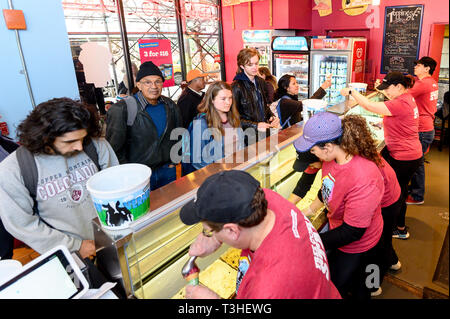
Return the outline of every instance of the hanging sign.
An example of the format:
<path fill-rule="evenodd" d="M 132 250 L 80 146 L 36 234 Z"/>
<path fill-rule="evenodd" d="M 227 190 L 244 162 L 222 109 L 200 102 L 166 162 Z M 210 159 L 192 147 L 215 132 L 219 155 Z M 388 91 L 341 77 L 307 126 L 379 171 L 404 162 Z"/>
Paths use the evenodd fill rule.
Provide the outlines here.
<path fill-rule="evenodd" d="M 272 48 L 273 50 L 282 51 L 307 51 L 308 49 L 308 45 L 307 41 L 305 37 L 275 37 L 272 44 Z"/>
<path fill-rule="evenodd" d="M 332 12 L 332 1 L 330 0 L 314 0 L 316 6 L 313 7 L 312 10 L 317 10 L 319 14 L 320 17 L 330 15 Z"/>
<path fill-rule="evenodd" d="M 372 0 L 343 0 L 343 9 L 348 9 L 357 7 L 361 7 L 366 5 L 370 5 L 372 4 Z"/>
<path fill-rule="evenodd" d="M 270 43 L 272 39 L 272 30 L 244 30 L 242 33 L 242 38 L 244 43 L 266 43 L 270 44 Z"/>
<path fill-rule="evenodd" d="M 318 50 L 348 50 L 349 48 L 350 42 L 348 38 L 320 38 L 318 39 L 312 39 L 311 45 L 311 49 Z"/>
<path fill-rule="evenodd" d="M 359 82 L 363 82 L 364 80 L 365 55 L 366 53 L 366 41 L 355 41 L 354 44 L 352 58 L 353 56 L 352 67 L 352 71 L 354 76 L 354 80 L 352 81 Z"/>
<path fill-rule="evenodd" d="M 347 15 L 354 16 L 359 15 L 367 11 L 368 6 L 371 5 L 372 1 L 370 0 L 342 0 L 342 9 Z"/>
<path fill-rule="evenodd" d="M 172 59 L 171 44 L 170 40 L 164 39 L 156 39 L 152 40 L 138 40 L 141 63 L 148 61 L 152 61 L 155 65 L 159 67 L 165 79 L 164 83 L 164 87 L 174 86 L 175 85 L 173 73 L 173 64 Z"/>
<path fill-rule="evenodd" d="M 391 71 L 396 71 L 414 74 L 414 63 L 418 58 L 421 33 L 422 21 L 424 5 L 412 5 L 410 6 L 394 6 L 385 8 L 385 17 L 381 69 L 380 73 L 387 73 Z"/>
<path fill-rule="evenodd" d="M 240 4 L 240 0 L 222 0 L 222 6 L 226 7 L 227 6 L 231 6 L 235 5 Z"/>

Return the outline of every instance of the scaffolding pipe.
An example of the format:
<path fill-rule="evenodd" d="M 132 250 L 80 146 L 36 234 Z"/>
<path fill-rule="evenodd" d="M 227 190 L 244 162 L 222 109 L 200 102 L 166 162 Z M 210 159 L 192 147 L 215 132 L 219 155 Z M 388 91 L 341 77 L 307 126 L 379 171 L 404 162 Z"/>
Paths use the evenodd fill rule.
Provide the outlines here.
<path fill-rule="evenodd" d="M 121 37 L 123 48 L 123 53 L 125 61 L 125 65 L 129 86 L 129 91 L 131 92 L 135 84 L 132 72 L 131 60 L 130 58 L 128 40 L 126 29 L 125 19 L 124 14 L 123 4 L 122 0 L 117 0 L 117 9 L 119 18 L 119 22 Z"/>
<path fill-rule="evenodd" d="M 184 43 L 184 33 L 182 20 L 181 13 L 181 7 L 180 2 L 179 0 L 175 0 L 176 16 L 176 20 L 178 32 L 177 31 L 179 46 L 180 63 L 182 75 L 183 80 L 186 80 L 186 73 L 187 75 L 186 68 L 185 50 Z"/>
<path fill-rule="evenodd" d="M 118 88 L 119 83 L 118 82 L 116 70 L 116 66 L 114 60 L 114 58 L 112 54 L 112 48 L 110 39 L 109 34 L 109 30 L 107 24 L 106 17 L 105 13 L 104 6 L 102 6 L 103 19 L 105 27 L 107 41 L 108 43 L 109 50 L 111 54 L 111 64 L 113 71 L 114 81 L 114 85 L 116 92 L 115 96 L 119 95 Z M 128 90 L 131 92 L 131 89 Z"/>

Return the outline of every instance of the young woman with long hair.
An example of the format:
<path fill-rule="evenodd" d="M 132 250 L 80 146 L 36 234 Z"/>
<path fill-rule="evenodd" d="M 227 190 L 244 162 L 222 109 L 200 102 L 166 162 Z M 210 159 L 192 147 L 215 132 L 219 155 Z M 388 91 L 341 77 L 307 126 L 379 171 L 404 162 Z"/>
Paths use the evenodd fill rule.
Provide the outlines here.
<path fill-rule="evenodd" d="M 325 203 L 328 212 L 329 230 L 320 234 L 325 249 L 329 252 L 328 256 L 331 278 L 343 298 L 351 297 L 358 299 L 365 299 L 370 298 L 370 291 L 365 284 L 365 266 L 373 261 L 373 256 L 382 234 L 383 226 L 383 221 L 381 213 L 381 202 L 384 190 L 383 180 L 380 170 L 382 163 L 374 142 L 364 118 L 354 115 L 345 117 L 342 121 L 337 115 L 327 112 L 320 112 L 311 117 L 304 127 L 303 134 L 294 144 L 297 150 L 304 152 L 309 151 L 322 160 L 322 188 L 318 198 L 303 212 L 308 216 Z"/>
<path fill-rule="evenodd" d="M 242 134 L 240 128 L 240 120 L 238 111 L 234 102 L 231 86 L 227 83 L 222 81 L 218 81 L 211 84 L 198 108 L 199 113 L 190 124 L 188 130 L 189 136 L 185 135 L 183 138 L 183 160 L 182 166 L 184 175 L 201 168 L 215 161 L 231 154 L 243 147 Z"/>

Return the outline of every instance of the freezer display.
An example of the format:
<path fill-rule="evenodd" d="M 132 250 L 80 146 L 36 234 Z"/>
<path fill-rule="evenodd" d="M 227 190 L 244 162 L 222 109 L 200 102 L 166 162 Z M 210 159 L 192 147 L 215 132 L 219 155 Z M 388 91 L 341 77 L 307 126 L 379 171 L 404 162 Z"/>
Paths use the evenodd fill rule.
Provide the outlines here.
<path fill-rule="evenodd" d="M 309 56 L 306 54 L 274 54 L 275 72 L 275 76 L 278 80 L 282 76 L 286 74 L 290 74 L 295 76 L 297 81 L 299 84 L 299 100 L 308 99 L 309 81 L 308 75 L 309 69 Z"/>
<path fill-rule="evenodd" d="M 347 87 L 348 77 L 348 66 L 349 60 L 348 55 L 322 54 L 312 54 L 312 72 L 311 76 L 312 86 L 311 95 L 315 92 L 325 80 L 325 78 L 328 74 L 332 74 L 332 86 L 326 90 L 327 94 L 325 98 L 329 106 L 337 104 L 344 101 L 344 97 L 340 95 L 340 89 Z"/>

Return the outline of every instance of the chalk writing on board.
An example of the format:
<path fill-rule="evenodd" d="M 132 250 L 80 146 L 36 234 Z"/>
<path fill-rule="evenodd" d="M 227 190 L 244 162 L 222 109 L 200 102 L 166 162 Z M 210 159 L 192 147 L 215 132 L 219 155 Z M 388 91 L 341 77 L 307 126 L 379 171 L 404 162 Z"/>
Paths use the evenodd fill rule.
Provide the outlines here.
<path fill-rule="evenodd" d="M 390 71 L 398 71 L 413 74 L 414 62 L 418 57 L 420 42 L 421 27 L 423 12 L 423 5 L 414 5 L 412 6 L 404 6 L 386 7 L 383 43 L 382 62 L 381 72 L 386 73 Z"/>

